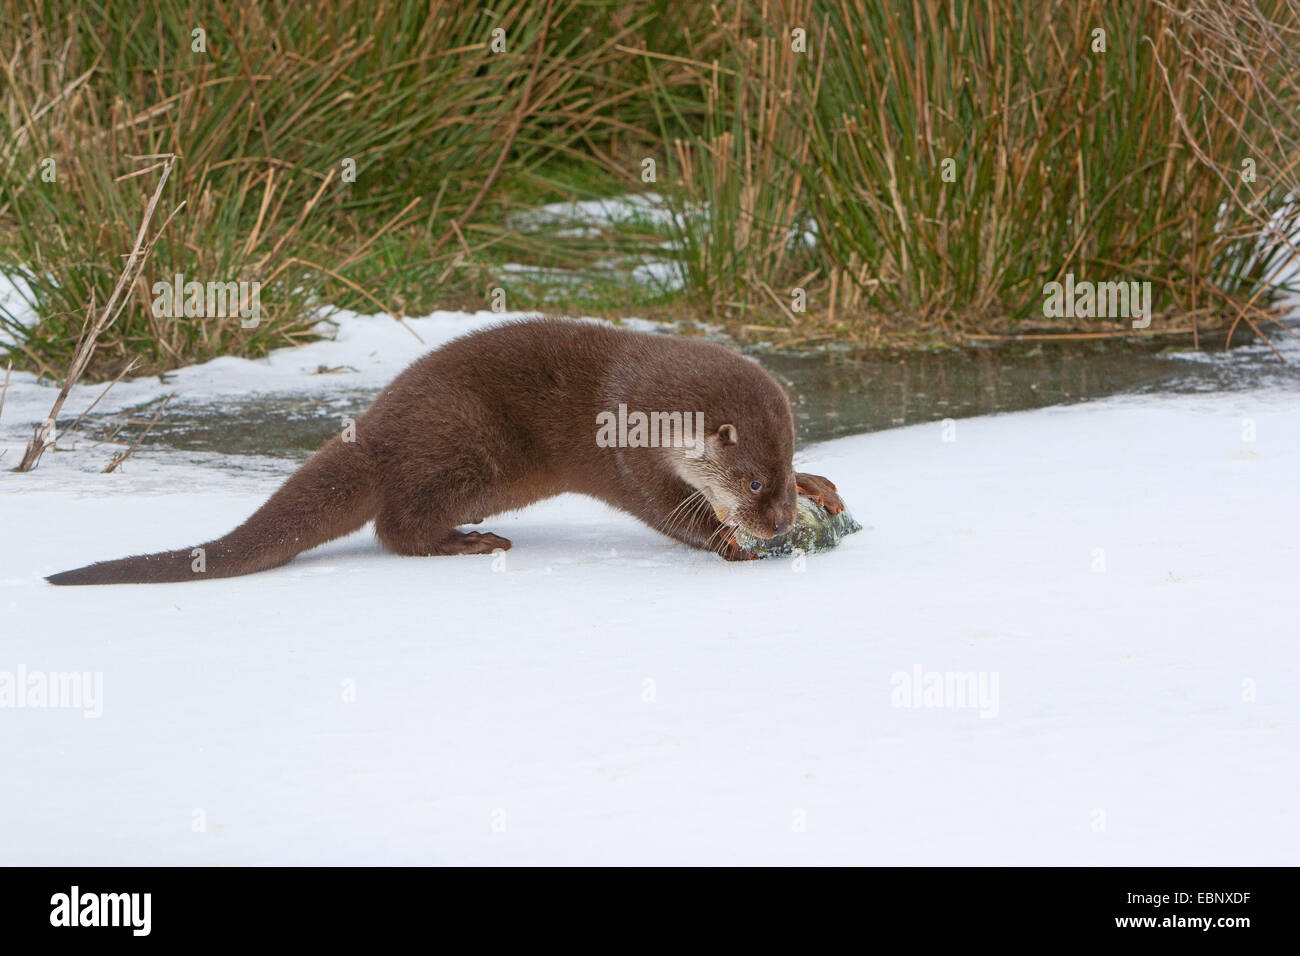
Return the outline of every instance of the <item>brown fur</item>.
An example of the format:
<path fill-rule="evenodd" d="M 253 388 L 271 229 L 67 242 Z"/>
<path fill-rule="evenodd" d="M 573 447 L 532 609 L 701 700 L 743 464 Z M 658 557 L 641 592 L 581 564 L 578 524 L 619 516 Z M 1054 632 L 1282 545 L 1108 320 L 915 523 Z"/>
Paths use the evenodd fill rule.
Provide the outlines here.
<path fill-rule="evenodd" d="M 793 423 L 787 398 L 778 384 L 756 364 L 719 345 L 557 319 L 506 323 L 453 341 L 415 362 L 387 387 L 356 423 L 356 442 L 334 438 L 305 464 L 251 517 L 228 535 L 203 545 L 207 569 L 195 572 L 193 548 L 109 561 L 48 577 L 53 584 L 145 583 L 243 575 L 283 565 L 297 554 L 355 530 L 373 518 L 379 541 L 404 556 L 485 553 L 512 543 L 491 533 L 461 532 L 458 527 L 568 491 L 590 495 L 622 509 L 677 540 L 736 559 L 746 558 L 729 537 L 735 524 L 768 538 L 793 522 L 796 487 L 828 481 L 792 472 Z M 707 451 L 697 459 L 679 449 L 597 446 L 597 414 L 616 411 L 621 402 L 630 410 L 704 412 Z M 749 490 L 752 481 L 762 482 L 761 493 Z"/>

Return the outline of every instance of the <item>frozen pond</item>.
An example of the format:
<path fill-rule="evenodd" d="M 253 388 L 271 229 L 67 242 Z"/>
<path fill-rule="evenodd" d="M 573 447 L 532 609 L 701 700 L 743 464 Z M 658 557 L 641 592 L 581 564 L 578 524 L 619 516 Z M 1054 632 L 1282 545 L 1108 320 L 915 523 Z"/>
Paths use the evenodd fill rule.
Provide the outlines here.
<path fill-rule="evenodd" d="M 1288 358 L 1285 364 L 1263 343 L 1240 347 L 1225 355 L 1221 349 L 1194 351 L 1113 342 L 986 348 L 957 352 L 876 354 L 854 357 L 832 352 L 791 353 L 762 348 L 747 350 L 784 384 L 791 393 L 800 444 L 907 425 L 1082 402 L 1103 397 L 1132 394 L 1233 392 L 1263 388 L 1300 391 L 1300 348 L 1296 334 L 1279 332 L 1274 341 Z M 304 458 L 338 431 L 340 421 L 363 411 L 382 387 L 381 381 L 356 384 L 353 366 L 329 365 L 310 370 L 311 387 L 208 397 L 180 392 L 143 444 L 145 448 L 214 453 L 220 455 Z M 104 438 L 125 418 L 152 418 L 155 396 L 145 401 L 89 417 L 83 431 L 89 438 Z"/>
<path fill-rule="evenodd" d="M 338 337 L 253 362 L 227 358 L 114 389 L 90 432 L 149 416 L 173 392 L 156 438 L 113 474 L 100 472 L 116 448 L 84 435 L 62 443 L 29 475 L 0 470 L 0 691 L 0 749 L 24 758 L 0 796 L 6 864 L 636 863 L 1237 865 L 1294 863 L 1300 848 L 1293 817 L 1300 781 L 1294 576 L 1300 516 L 1292 504 L 1300 465 L 1300 394 L 1293 369 L 1259 349 L 1176 358 L 1114 348 L 870 358 L 761 356 L 794 393 L 801 424 L 800 468 L 832 478 L 864 529 L 825 554 L 733 564 L 685 547 L 591 499 L 563 495 L 484 525 L 515 542 L 508 555 L 410 559 L 385 552 L 366 528 L 265 573 L 211 582 L 99 588 L 50 588 L 41 576 L 95 560 L 204 542 L 243 521 L 301 459 L 415 357 L 449 337 L 501 316 L 444 315 L 410 322 L 424 342 L 390 320 L 357 317 L 339 324 Z M 11 463 L 56 390 L 16 374 L 4 412 L 0 449 Z M 82 697 L 14 704 L 14 687 L 82 674 Z M 101 391 L 87 386 L 68 400 L 69 421 Z"/>

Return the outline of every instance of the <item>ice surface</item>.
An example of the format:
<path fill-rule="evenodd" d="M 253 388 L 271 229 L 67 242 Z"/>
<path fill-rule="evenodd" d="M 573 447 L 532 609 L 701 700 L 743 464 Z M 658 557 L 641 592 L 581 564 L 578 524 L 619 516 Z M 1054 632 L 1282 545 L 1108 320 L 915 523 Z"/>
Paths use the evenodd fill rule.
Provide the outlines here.
<path fill-rule="evenodd" d="M 5 674 L 101 674 L 100 717 L 71 708 L 0 707 L 2 864 L 497 863 L 1295 864 L 1300 857 L 1296 568 L 1299 564 L 1300 395 L 1254 392 L 1125 399 L 932 425 L 858 436 L 800 451 L 798 468 L 830 477 L 865 528 L 827 554 L 733 564 L 683 547 L 589 499 L 563 497 L 481 525 L 514 541 L 507 555 L 417 559 L 383 553 L 367 529 L 259 576 L 176 585 L 54 589 L 41 576 L 103 558 L 193 544 L 229 530 L 266 498 L 289 464 L 260 461 L 234 471 L 145 448 L 111 476 L 79 463 L 92 452 L 50 453 L 32 475 L 0 471 L 0 704 Z M 339 338 L 253 363 L 227 358 L 178 373 L 170 387 L 221 395 L 382 379 L 466 324 L 437 319 L 412 321 L 426 345 L 388 318 L 344 323 Z M 43 417 L 54 390 L 25 378 L 12 387 L 4 424 Z M 0 465 L 17 461 L 19 430 L 9 427 Z M 309 370 L 347 363 L 358 372 L 314 377 Z"/>

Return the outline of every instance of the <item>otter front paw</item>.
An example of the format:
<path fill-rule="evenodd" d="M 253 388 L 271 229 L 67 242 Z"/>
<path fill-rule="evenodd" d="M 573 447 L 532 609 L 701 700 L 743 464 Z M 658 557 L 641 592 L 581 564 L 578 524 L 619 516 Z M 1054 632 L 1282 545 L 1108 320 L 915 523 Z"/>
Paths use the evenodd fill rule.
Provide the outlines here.
<path fill-rule="evenodd" d="M 729 536 L 719 552 L 727 561 L 742 561 L 757 560 L 758 556 L 745 550 L 739 545 L 734 536 Z"/>
<path fill-rule="evenodd" d="M 846 508 L 838 496 L 836 486 L 824 477 L 800 473 L 796 473 L 796 490 L 799 495 L 811 498 L 833 515 L 843 512 Z"/>

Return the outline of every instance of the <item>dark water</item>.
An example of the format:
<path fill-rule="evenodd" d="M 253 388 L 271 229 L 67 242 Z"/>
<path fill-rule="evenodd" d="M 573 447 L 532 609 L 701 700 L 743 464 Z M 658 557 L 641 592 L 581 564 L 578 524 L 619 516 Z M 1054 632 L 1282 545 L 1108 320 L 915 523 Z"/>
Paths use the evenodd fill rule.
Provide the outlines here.
<path fill-rule="evenodd" d="M 1283 362 L 1264 345 L 1248 345 L 1225 355 L 1221 349 L 1182 352 L 1183 359 L 1155 347 L 1111 342 L 1051 344 L 926 353 L 847 355 L 823 352 L 794 354 L 757 349 L 751 353 L 786 386 L 791 394 L 800 444 L 915 423 L 1080 402 L 1118 394 L 1212 392 L 1277 387 L 1300 390 L 1300 344 L 1295 333 L 1275 340 L 1289 361 Z M 303 458 L 338 432 L 343 417 L 355 417 L 372 401 L 376 391 L 337 391 L 324 396 L 283 395 L 251 396 L 244 402 L 227 399 L 218 404 L 172 402 L 144 445 L 227 454 Z M 136 409 L 131 417 L 153 417 Z"/>
<path fill-rule="evenodd" d="M 1005 347 L 942 353 L 875 355 L 852 359 L 828 355 L 814 357 L 777 354 L 760 355 L 764 365 L 790 390 L 800 440 L 815 441 L 909 424 L 1074 403 L 1120 394 L 1218 392 L 1277 387 L 1300 390 L 1300 348 L 1282 349 L 1286 363 L 1265 346 L 1253 345 L 1224 354 L 1221 350 L 1184 351 L 1180 357 L 1156 347 L 1109 342 Z"/>

